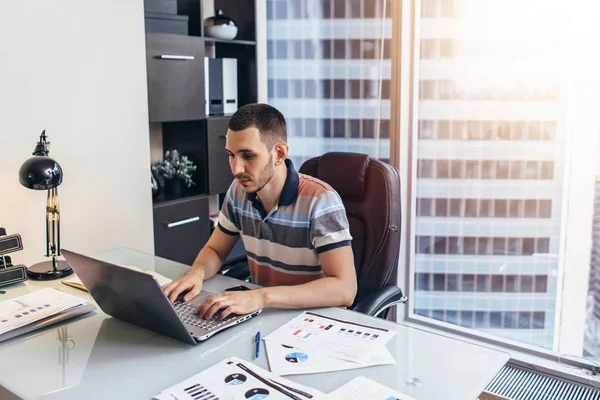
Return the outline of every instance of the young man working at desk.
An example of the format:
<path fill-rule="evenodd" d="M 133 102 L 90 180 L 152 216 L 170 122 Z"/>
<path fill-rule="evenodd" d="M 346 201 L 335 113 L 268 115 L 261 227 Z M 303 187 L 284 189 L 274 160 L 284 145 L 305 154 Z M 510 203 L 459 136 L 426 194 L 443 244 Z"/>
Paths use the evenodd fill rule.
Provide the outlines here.
<path fill-rule="evenodd" d="M 327 184 L 315 178 L 298 174 L 288 156 L 286 125 L 284 117 L 277 109 L 265 104 L 251 104 L 240 108 L 230 119 L 225 148 L 235 180 L 229 188 L 219 216 L 219 224 L 195 260 L 190 270 L 181 278 L 164 287 L 166 294 L 173 303 L 180 294 L 185 292 L 184 301 L 189 301 L 201 292 L 203 281 L 215 275 L 241 234 L 248 258 L 249 267 L 253 282 L 265 287 L 256 290 L 225 292 L 208 299 L 198 310 L 200 317 L 208 319 L 222 309 L 219 318 L 223 319 L 232 313 L 242 315 L 264 308 L 307 308 L 331 306 L 350 306 L 355 298 L 357 285 L 349 227 L 344 207 L 339 195 Z"/>

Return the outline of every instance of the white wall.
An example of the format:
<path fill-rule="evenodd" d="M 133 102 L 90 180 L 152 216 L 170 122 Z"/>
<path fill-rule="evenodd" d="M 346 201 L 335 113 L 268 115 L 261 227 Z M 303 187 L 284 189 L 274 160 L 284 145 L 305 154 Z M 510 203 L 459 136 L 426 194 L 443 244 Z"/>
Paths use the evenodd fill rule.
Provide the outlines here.
<path fill-rule="evenodd" d="M 25 250 L 13 254 L 13 262 L 29 265 L 45 260 L 45 210 L 46 192 L 29 190 L 18 184 L 18 169 L 31 154 L 41 131 L 45 128 L 51 144 L 50 156 L 58 161 L 64 172 L 63 184 L 58 188 L 61 211 L 61 247 L 90 254 L 114 247 L 125 246 L 153 254 L 152 202 L 150 188 L 150 159 L 145 60 L 143 0 L 0 0 L 0 223 L 8 232 L 22 234 Z"/>

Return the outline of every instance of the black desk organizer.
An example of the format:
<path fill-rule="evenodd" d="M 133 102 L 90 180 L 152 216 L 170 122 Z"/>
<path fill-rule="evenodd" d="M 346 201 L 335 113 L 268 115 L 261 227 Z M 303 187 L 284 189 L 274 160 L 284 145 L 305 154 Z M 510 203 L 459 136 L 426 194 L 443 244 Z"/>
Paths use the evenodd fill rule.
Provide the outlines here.
<path fill-rule="evenodd" d="M 24 281 L 28 279 L 27 274 L 27 268 L 23 265 L 13 265 L 11 257 L 6 254 L 18 251 L 23 249 L 22 240 L 20 234 L 7 235 L 5 228 L 0 227 L 0 286 L 8 285 Z"/>

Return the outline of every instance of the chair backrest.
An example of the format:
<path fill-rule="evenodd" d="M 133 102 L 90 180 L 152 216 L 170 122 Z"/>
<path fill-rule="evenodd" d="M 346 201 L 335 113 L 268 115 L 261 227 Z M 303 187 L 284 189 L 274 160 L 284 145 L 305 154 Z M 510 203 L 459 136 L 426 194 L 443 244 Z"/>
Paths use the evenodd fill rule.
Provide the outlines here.
<path fill-rule="evenodd" d="M 400 178 L 397 170 L 385 163 L 365 154 L 335 152 L 331 152 L 306 161 L 301 167 L 299 172 L 319 179 L 329 184 L 340 196 L 345 206 L 353 239 L 352 244 L 358 281 L 358 291 L 355 303 L 357 303 L 370 293 L 390 284 L 396 284 L 400 244 L 401 209 L 400 198 Z"/>

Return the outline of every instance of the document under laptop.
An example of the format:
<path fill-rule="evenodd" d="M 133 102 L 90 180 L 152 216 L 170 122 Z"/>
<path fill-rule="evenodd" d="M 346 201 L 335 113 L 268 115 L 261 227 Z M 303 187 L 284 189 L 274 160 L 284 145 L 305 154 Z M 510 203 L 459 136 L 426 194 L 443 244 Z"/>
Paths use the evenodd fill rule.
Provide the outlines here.
<path fill-rule="evenodd" d="M 215 294 L 204 290 L 192 300 L 188 302 L 176 301 L 173 305 L 169 300 L 155 277 L 146 273 L 106 262 L 67 250 L 62 249 L 61 252 L 100 307 L 105 313 L 114 317 L 160 334 L 191 344 L 195 344 L 206 339 L 223 330 L 236 325 L 257 316 L 262 310 L 246 315 L 232 315 L 223 321 L 217 320 L 215 315 L 211 320 L 200 319 L 196 314 L 196 310 L 203 302 Z"/>

